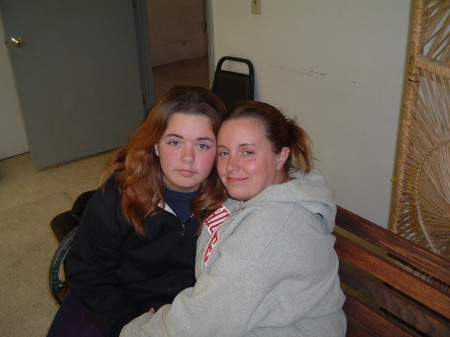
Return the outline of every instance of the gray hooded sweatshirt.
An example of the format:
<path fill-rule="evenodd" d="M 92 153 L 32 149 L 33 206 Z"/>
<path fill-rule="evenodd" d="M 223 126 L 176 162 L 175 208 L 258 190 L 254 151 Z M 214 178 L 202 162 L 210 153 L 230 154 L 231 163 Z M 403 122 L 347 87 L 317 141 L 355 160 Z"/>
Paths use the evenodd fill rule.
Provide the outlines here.
<path fill-rule="evenodd" d="M 335 239 L 332 234 L 336 210 L 331 191 L 326 185 L 323 177 L 317 170 L 313 170 L 307 175 L 291 171 L 291 181 L 282 184 L 272 185 L 247 202 L 241 202 L 230 199 L 205 221 L 198 243 L 196 263 L 196 285 L 179 293 L 171 305 L 165 305 L 154 314 L 146 313 L 127 324 L 121 332 L 120 337 L 166 336 L 177 337 L 241 337 L 246 336 L 288 337 L 292 336 L 345 337 L 346 321 L 342 307 L 345 297 L 340 287 L 338 273 L 338 259 L 333 247 Z"/>

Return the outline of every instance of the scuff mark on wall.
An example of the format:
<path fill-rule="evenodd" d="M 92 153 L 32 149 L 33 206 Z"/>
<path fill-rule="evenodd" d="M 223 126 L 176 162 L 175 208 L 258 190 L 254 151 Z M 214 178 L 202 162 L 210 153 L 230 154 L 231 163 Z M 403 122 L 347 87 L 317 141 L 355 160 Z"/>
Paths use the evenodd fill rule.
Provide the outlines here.
<path fill-rule="evenodd" d="M 312 78 L 320 80 L 324 78 L 327 75 L 324 73 L 312 70 L 308 71 L 303 71 L 295 69 L 285 67 L 271 63 L 270 62 L 269 66 L 290 74 L 295 73 L 293 74 L 297 74 L 301 76 Z"/>

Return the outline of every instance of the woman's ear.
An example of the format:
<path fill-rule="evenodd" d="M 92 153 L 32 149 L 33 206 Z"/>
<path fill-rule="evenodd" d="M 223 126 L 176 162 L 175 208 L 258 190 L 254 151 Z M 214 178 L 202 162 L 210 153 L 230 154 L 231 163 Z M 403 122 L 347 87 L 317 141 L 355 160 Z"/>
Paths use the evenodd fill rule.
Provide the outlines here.
<path fill-rule="evenodd" d="M 160 157 L 159 156 L 159 151 L 158 144 L 157 142 L 154 146 L 154 148 L 156 156 Z"/>
<path fill-rule="evenodd" d="M 278 155 L 277 169 L 279 170 L 283 169 L 285 163 L 288 159 L 290 154 L 290 149 L 287 147 L 283 147 L 281 151 Z"/>

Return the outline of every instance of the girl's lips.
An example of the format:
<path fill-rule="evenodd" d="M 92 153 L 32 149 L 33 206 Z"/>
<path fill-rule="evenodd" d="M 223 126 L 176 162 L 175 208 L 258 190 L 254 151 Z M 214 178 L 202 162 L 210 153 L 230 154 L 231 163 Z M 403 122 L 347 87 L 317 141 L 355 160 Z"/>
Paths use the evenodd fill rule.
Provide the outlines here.
<path fill-rule="evenodd" d="M 190 170 L 187 170 L 181 169 L 177 171 L 179 172 L 178 173 L 183 176 L 185 177 L 189 177 L 195 174 L 196 173 Z"/>

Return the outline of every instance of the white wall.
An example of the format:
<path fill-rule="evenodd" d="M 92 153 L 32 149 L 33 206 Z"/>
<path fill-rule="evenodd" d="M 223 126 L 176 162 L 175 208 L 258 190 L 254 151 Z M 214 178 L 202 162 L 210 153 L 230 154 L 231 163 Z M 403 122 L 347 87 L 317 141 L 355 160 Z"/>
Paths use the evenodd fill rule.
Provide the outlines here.
<path fill-rule="evenodd" d="M 309 133 L 313 140 L 317 167 L 324 173 L 330 186 L 335 189 L 335 199 L 338 204 L 355 212 L 384 227 L 388 226 L 391 203 L 391 179 L 394 173 L 395 161 L 407 51 L 408 32 L 411 4 L 410 0 L 261 0 L 261 15 L 250 14 L 250 0 L 210 0 L 208 8 L 214 28 L 210 33 L 210 41 L 214 41 L 213 54 L 215 64 L 221 56 L 231 55 L 250 59 L 255 67 L 255 99 L 269 103 L 296 117 L 298 122 Z"/>
<path fill-rule="evenodd" d="M 29 150 L 19 104 L 18 96 L 16 90 L 11 66 L 7 49 L 8 48 L 4 43 L 0 43 L 0 160 L 6 158 L 23 153 L 28 152 Z M 3 25 L 3 21 L 0 12 L 0 39 L 6 39 Z"/>

